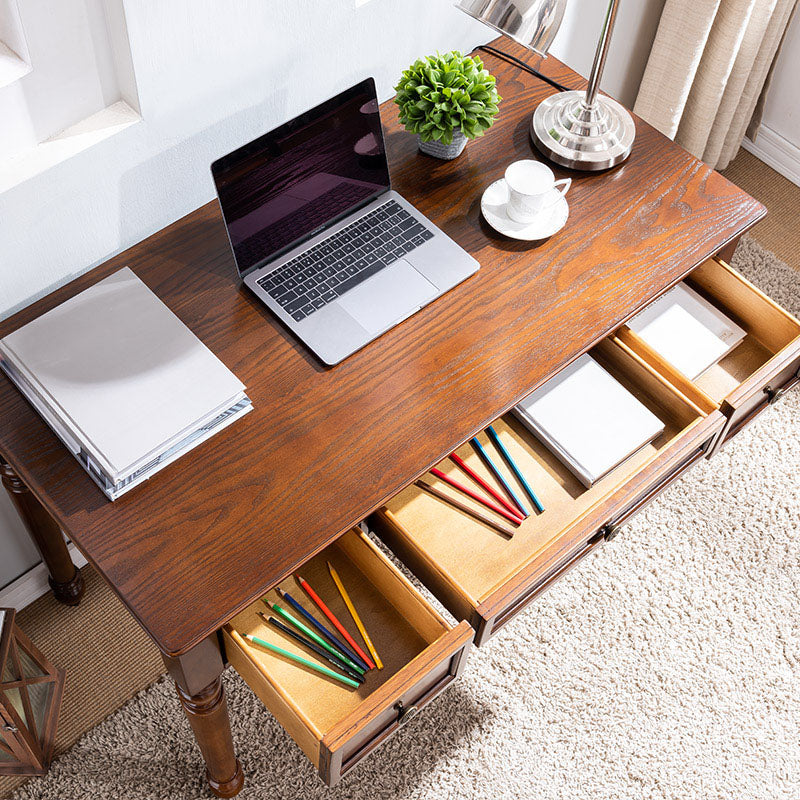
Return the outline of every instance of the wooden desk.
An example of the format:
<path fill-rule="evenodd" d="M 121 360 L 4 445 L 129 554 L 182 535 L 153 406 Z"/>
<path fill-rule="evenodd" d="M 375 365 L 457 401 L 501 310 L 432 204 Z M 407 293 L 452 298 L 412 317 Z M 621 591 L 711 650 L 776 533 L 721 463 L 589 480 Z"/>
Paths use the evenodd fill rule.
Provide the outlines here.
<path fill-rule="evenodd" d="M 255 411 L 121 499 L 109 503 L 28 404 L 5 379 L 0 380 L 0 449 L 8 485 L 13 483 L 63 594 L 75 600 L 79 592 L 43 507 L 105 578 L 163 653 L 208 765 L 209 781 L 217 794 L 229 797 L 241 788 L 242 772 L 234 755 L 219 676 L 223 667 L 216 631 L 243 609 L 548 378 L 713 254 L 732 251 L 737 239 L 766 212 L 762 205 L 638 119 L 634 151 L 626 163 L 605 174 L 556 173 L 573 177 L 568 226 L 549 241 L 533 245 L 499 238 L 480 218 L 480 194 L 515 159 L 536 157 L 528 136 L 529 116 L 536 104 L 553 90 L 513 67 L 487 55 L 503 99 L 497 124 L 454 162 L 440 162 L 417 154 L 415 139 L 401 130 L 393 104 L 381 106 L 394 186 L 481 262 L 479 273 L 333 369 L 324 368 L 238 282 L 216 201 L 208 204 L 1 323 L 1 337 L 126 264 L 246 383 Z M 543 64 L 547 74 L 576 89 L 583 80 L 552 57 Z M 505 39 L 501 45 L 522 58 L 530 54 Z"/>

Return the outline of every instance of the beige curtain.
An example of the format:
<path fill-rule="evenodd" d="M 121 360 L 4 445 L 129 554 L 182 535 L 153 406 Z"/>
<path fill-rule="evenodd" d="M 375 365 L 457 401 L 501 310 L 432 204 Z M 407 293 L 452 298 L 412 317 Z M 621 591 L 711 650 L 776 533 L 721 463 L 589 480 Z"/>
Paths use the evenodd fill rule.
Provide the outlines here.
<path fill-rule="evenodd" d="M 736 154 L 753 115 L 797 0 L 666 0 L 653 46 L 633 110 L 652 125 L 713 167 L 723 170 Z"/>

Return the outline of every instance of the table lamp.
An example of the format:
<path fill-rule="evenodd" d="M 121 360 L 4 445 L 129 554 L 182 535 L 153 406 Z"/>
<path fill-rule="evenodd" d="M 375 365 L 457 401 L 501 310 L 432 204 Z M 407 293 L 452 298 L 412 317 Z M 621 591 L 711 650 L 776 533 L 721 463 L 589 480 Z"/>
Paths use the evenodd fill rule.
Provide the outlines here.
<path fill-rule="evenodd" d="M 529 133 L 535 145 L 545 156 L 560 165 L 579 170 L 603 170 L 624 161 L 630 153 L 635 135 L 635 126 L 631 114 L 616 101 L 598 93 L 618 6 L 618 0 L 610 0 L 603 25 L 586 91 L 564 91 L 547 98 L 534 110 Z M 567 0 L 457 0 L 456 6 L 467 14 L 506 35 L 544 57 L 561 23 Z"/>

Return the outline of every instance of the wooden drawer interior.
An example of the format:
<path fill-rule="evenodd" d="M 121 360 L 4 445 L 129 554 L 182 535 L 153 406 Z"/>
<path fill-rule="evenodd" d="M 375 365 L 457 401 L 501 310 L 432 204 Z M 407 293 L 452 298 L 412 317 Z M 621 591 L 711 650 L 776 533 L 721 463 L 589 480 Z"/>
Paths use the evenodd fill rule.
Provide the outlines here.
<path fill-rule="evenodd" d="M 693 381 L 695 387 L 718 406 L 728 401 L 735 406 L 753 392 L 761 393 L 765 383 L 782 369 L 787 358 L 796 352 L 800 355 L 800 322 L 764 294 L 728 265 L 720 260 L 712 258 L 697 267 L 685 282 L 741 326 L 746 332 L 746 337 L 732 352 Z M 624 325 L 617 335 L 636 352 L 667 375 L 674 384 L 682 388 L 691 381 L 665 361 L 628 327 Z"/>
<path fill-rule="evenodd" d="M 700 408 L 670 386 L 668 382 L 623 344 L 606 339 L 590 353 L 666 424 L 662 435 L 587 490 L 511 413 L 494 422 L 495 430 L 541 500 L 545 510 L 538 514 L 533 511 L 509 540 L 473 518 L 450 507 L 416 487 L 408 487 L 371 518 L 370 524 L 457 617 L 471 619 L 478 629 L 477 643 L 484 641 L 480 628 L 513 604 L 562 559 L 569 549 L 584 550 L 588 539 L 661 479 L 669 470 L 680 451 L 708 443 L 723 422 L 718 412 Z M 495 483 L 470 445 L 465 444 L 455 452 L 488 481 Z M 455 479 L 467 482 L 457 467 L 447 458 L 438 467 Z M 484 433 L 477 439 L 494 453 Z M 445 491 L 446 487 L 430 475 L 427 480 Z M 503 470 L 508 480 L 519 489 L 509 470 Z"/>
<path fill-rule="evenodd" d="M 245 640 L 241 634 L 251 634 L 316 662 L 320 659 L 260 619 L 258 612 L 269 612 L 260 600 L 238 614 L 223 630 L 228 658 L 231 663 L 318 768 L 323 779 L 331 785 L 379 740 L 383 740 L 398 724 L 398 702 L 403 700 L 405 707 L 430 698 L 452 680 L 461 667 L 460 663 L 473 635 L 466 624 L 454 630 L 409 583 L 361 531 L 352 530 L 302 566 L 297 572 L 313 587 L 362 648 L 366 649 L 325 564 L 329 560 L 338 572 L 385 666 L 370 670 L 360 688 L 351 689 Z M 330 625 L 291 577 L 279 585 L 331 629 Z M 272 590 L 264 597 L 297 614 Z"/>

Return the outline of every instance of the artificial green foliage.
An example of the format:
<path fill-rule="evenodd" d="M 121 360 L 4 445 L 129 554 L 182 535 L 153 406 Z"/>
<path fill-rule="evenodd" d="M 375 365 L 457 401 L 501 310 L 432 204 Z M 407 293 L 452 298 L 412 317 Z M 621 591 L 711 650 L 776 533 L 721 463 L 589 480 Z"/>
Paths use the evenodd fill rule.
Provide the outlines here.
<path fill-rule="evenodd" d="M 480 58 L 463 55 L 456 50 L 442 55 L 437 55 L 418 60 L 405 71 L 396 87 L 395 103 L 400 107 L 399 119 L 408 131 L 420 135 L 422 141 L 438 140 L 446 145 L 451 144 L 454 130 L 461 130 L 468 139 L 479 137 L 492 125 L 501 99 L 496 90 L 496 81 L 485 68 Z"/>

